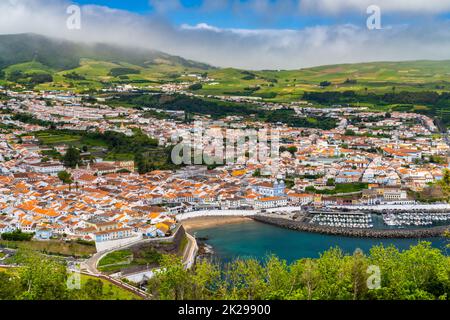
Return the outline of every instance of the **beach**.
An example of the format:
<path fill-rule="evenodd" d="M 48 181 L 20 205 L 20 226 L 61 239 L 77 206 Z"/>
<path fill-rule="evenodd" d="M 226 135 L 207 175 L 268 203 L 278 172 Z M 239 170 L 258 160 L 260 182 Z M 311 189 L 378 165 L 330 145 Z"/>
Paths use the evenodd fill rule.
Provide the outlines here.
<path fill-rule="evenodd" d="M 210 228 L 223 225 L 237 224 L 245 222 L 252 221 L 252 219 L 247 217 L 231 216 L 216 216 L 212 217 L 206 217 L 194 218 L 187 220 L 183 221 L 182 224 L 186 231 L 203 229 Z"/>

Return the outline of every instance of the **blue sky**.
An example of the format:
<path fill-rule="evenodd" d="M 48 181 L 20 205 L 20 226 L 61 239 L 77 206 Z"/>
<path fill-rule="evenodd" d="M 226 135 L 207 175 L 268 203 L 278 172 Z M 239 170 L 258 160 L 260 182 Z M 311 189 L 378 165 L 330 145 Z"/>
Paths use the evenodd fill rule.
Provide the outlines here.
<path fill-rule="evenodd" d="M 364 24 L 367 18 L 364 6 L 357 10 L 349 6 L 349 10 L 341 10 L 336 13 L 328 14 L 319 10 L 312 11 L 305 8 L 298 8 L 298 4 L 302 0 L 133 0 L 129 1 L 119 0 L 76 0 L 75 2 L 81 4 L 95 4 L 128 11 L 144 15 L 159 15 L 176 25 L 195 25 L 202 23 L 222 28 L 265 29 L 299 29 L 312 26 L 342 24 Z M 450 10 L 439 10 L 432 14 L 425 13 L 419 6 L 416 10 L 413 4 L 410 11 L 406 9 L 392 11 L 390 7 L 383 14 L 384 22 L 390 24 L 421 23 L 430 19 L 439 20 L 446 20 L 450 18 Z M 373 0 L 368 3 L 382 3 L 387 0 Z M 330 2 L 343 3 L 348 0 L 335 0 Z M 405 0 L 389 0 L 393 2 L 398 1 L 405 3 Z M 418 3 L 427 1 L 417 0 L 410 0 Z M 264 5 L 258 8 L 257 3 Z M 304 0 L 313 2 L 317 0 Z M 449 0 L 438 0 L 444 2 Z"/>
<path fill-rule="evenodd" d="M 167 10 L 158 11 L 158 5 L 152 5 L 152 0 L 133 0 L 129 1 L 117 0 L 76 0 L 75 2 L 82 5 L 89 4 L 95 4 L 128 11 L 144 15 L 160 15 L 172 23 L 178 25 L 188 24 L 189 25 L 195 25 L 202 23 L 222 28 L 255 29 L 298 29 L 310 26 L 352 23 L 365 23 L 366 16 L 364 12 L 345 14 L 323 16 L 319 14 L 301 14 L 301 11 L 294 13 L 287 8 L 281 8 L 274 15 L 269 9 L 276 8 L 285 1 L 293 4 L 296 0 L 261 0 L 269 5 L 267 11 L 255 9 L 253 4 L 259 0 L 234 0 L 236 1 L 217 0 L 220 5 L 212 6 L 206 6 L 204 0 L 155 0 L 154 3 L 172 3 Z M 215 0 L 209 0 L 212 4 Z"/>

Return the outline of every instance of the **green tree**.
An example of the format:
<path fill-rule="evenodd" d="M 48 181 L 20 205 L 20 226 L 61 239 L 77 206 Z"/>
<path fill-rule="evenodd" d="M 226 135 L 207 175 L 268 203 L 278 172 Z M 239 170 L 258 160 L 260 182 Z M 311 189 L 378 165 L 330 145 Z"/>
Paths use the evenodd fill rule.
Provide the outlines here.
<path fill-rule="evenodd" d="M 70 168 L 74 168 L 78 165 L 81 164 L 81 160 L 80 151 L 77 149 L 73 147 L 70 147 L 67 151 L 63 158 L 63 162 L 64 166 Z"/>
<path fill-rule="evenodd" d="M 159 273 L 150 280 L 149 285 L 149 289 L 152 293 L 155 296 L 162 300 L 184 300 L 189 298 L 189 291 L 192 287 L 192 283 L 190 274 L 184 267 L 180 258 L 176 256 L 167 255 L 162 258 L 161 265 L 161 269 L 165 271 Z"/>
<path fill-rule="evenodd" d="M 21 292 L 20 281 L 18 277 L 7 273 L 5 272 L 0 272 L 0 300 L 16 300 L 20 293 Z"/>
<path fill-rule="evenodd" d="M 21 262 L 22 266 L 19 269 L 18 276 L 20 280 L 22 291 L 19 299 L 30 300 L 64 300 L 68 298 L 67 281 L 68 276 L 67 273 L 66 266 L 57 260 L 48 258 L 43 258 L 40 254 L 29 252 L 20 252 L 17 259 Z"/>
<path fill-rule="evenodd" d="M 62 171 L 58 173 L 58 177 L 62 182 L 62 183 L 71 185 L 73 182 L 71 174 L 66 171 Z"/>

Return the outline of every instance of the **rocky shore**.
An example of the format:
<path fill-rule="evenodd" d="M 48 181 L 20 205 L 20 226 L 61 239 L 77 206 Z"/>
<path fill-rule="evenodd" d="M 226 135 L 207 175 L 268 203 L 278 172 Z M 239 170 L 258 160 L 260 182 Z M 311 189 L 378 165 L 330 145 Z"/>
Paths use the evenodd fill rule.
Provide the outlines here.
<path fill-rule="evenodd" d="M 366 238 L 402 238 L 406 239 L 411 238 L 427 238 L 442 237 L 445 233 L 445 232 L 450 230 L 450 226 L 444 226 L 416 229 L 398 229 L 394 230 L 360 229 L 340 228 L 316 225 L 305 222 L 290 220 L 288 219 L 271 217 L 258 215 L 251 218 L 258 222 L 269 224 L 292 230 L 331 235 L 335 235 L 351 237 Z"/>

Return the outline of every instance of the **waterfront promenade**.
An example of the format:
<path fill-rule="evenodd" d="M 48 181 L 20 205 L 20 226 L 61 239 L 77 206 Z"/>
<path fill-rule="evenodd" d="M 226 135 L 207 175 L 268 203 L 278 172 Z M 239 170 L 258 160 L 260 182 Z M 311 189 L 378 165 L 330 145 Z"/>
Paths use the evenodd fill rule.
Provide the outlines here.
<path fill-rule="evenodd" d="M 177 215 L 177 220 L 181 222 L 191 219 L 199 218 L 214 217 L 250 217 L 254 216 L 260 212 L 257 210 L 205 210 L 203 211 L 198 211 L 188 212 Z"/>

